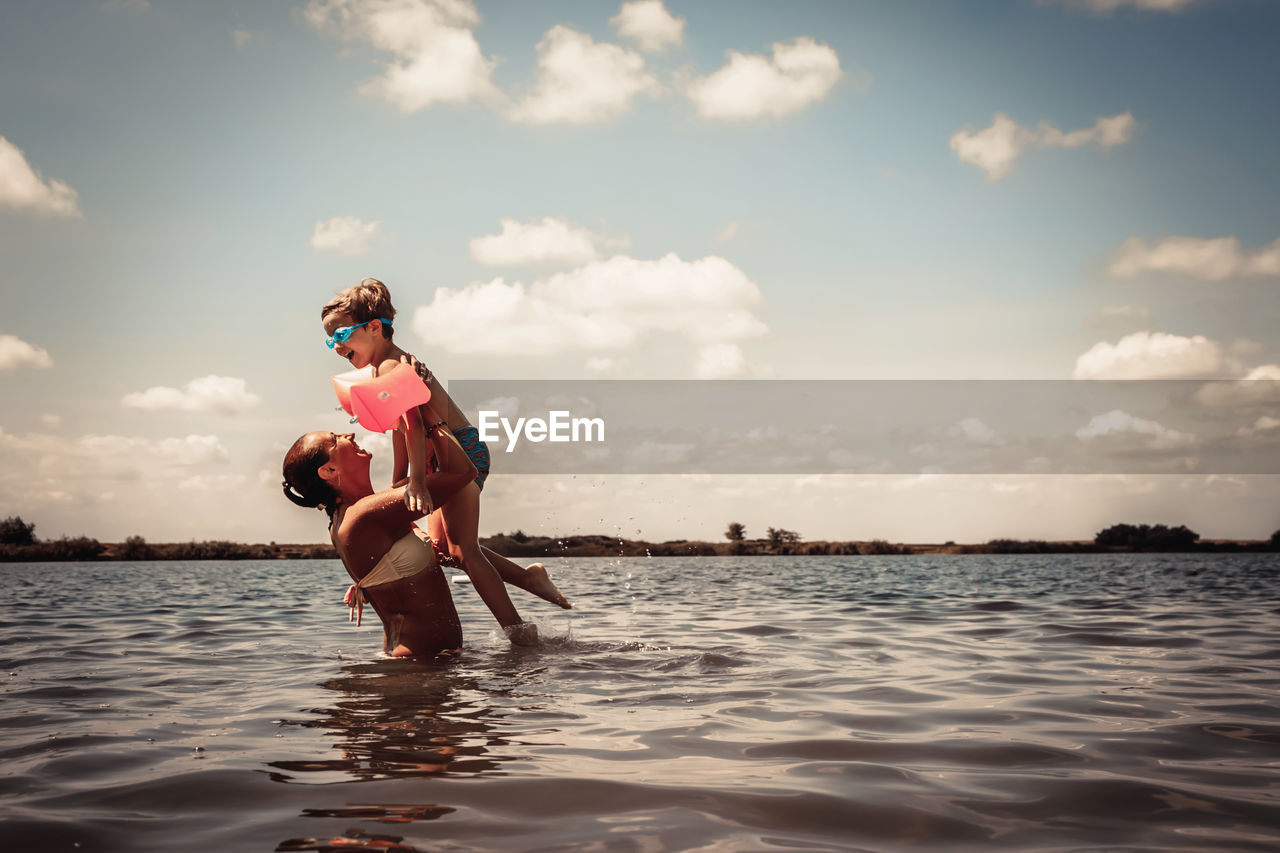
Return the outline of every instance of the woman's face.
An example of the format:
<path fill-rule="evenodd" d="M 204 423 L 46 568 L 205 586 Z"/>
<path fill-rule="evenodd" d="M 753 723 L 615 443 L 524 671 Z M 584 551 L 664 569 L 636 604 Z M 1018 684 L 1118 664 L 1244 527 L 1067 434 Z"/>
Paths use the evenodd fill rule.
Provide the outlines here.
<path fill-rule="evenodd" d="M 346 359 L 356 368 L 362 368 L 371 363 L 376 348 L 382 338 L 381 321 L 373 321 L 353 330 L 344 342 L 334 342 L 334 352 Z M 334 313 L 325 318 L 323 323 L 326 335 L 332 336 L 334 332 L 342 328 L 356 325 L 356 321 L 344 313 Z"/>
<path fill-rule="evenodd" d="M 330 433 L 332 442 L 330 452 L 330 462 L 338 459 L 347 464 L 357 462 L 367 467 L 372 455 L 359 446 L 355 440 L 354 433 Z"/>
<path fill-rule="evenodd" d="M 354 433 L 343 433 L 322 432 L 314 434 L 317 441 L 327 450 L 328 460 L 320 469 L 322 478 L 331 479 L 344 473 L 367 474 L 372 455 L 359 446 L 354 439 Z"/>

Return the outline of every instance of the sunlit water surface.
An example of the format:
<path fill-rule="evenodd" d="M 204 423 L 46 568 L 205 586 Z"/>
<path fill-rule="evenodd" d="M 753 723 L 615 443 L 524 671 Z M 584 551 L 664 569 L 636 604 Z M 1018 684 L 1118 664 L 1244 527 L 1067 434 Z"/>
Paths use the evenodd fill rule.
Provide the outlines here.
<path fill-rule="evenodd" d="M 0 619 L 0 836 L 5 850 L 353 850 L 353 843 L 397 850 L 1071 850 L 1274 850 L 1280 847 L 1280 605 L 1277 555 L 1040 556 L 582 559 L 553 562 L 555 577 L 578 606 L 570 615 L 516 592 L 516 602 L 547 638 L 537 649 L 508 648 L 468 586 L 454 586 L 470 651 L 450 663 L 382 659 L 377 618 L 358 629 L 346 622 L 344 572 L 332 561 L 0 565 L 7 598 Z"/>

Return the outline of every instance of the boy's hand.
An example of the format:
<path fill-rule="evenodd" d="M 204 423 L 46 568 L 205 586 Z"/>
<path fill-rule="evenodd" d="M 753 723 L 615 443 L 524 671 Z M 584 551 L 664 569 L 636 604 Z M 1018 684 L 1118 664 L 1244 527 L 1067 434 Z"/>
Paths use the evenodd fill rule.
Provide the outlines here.
<path fill-rule="evenodd" d="M 410 511 L 416 513 L 429 514 L 433 509 L 429 492 L 424 483 L 415 478 L 411 478 L 405 490 L 404 501 Z"/>

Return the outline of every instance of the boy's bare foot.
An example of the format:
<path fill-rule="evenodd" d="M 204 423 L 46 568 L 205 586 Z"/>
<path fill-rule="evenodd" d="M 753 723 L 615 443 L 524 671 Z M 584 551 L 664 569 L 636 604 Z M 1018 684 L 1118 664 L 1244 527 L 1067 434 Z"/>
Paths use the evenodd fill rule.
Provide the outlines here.
<path fill-rule="evenodd" d="M 528 583 L 528 590 L 539 597 L 564 609 L 571 609 L 572 605 L 552 582 L 546 569 L 540 562 L 528 566 L 525 570 Z"/>
<path fill-rule="evenodd" d="M 526 646 L 535 646 L 539 641 L 537 626 L 534 622 L 522 622 L 517 624 L 503 626 L 504 632 L 513 645 Z"/>

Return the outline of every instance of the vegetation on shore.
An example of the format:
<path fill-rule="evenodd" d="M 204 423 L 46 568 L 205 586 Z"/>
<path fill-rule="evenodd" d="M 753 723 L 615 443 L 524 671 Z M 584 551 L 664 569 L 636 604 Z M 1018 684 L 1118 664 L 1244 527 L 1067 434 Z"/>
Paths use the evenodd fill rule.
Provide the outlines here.
<path fill-rule="evenodd" d="M 1117 524 L 1100 531 L 1092 541 L 1055 541 L 996 539 L 980 544 L 914 544 L 892 543 L 882 539 L 847 541 L 804 541 L 796 531 L 769 527 L 764 538 L 747 539 L 745 527 L 734 521 L 724 533 L 725 541 L 670 540 L 656 543 L 604 535 L 532 536 L 519 531 L 480 538 L 483 545 L 510 558 L 533 560 L 560 557 L 862 555 L 1107 553 L 1114 552 L 1280 552 L 1280 529 L 1267 540 L 1204 540 L 1184 526 Z M 121 543 L 105 543 L 83 536 L 41 541 L 34 534 L 34 525 L 11 516 L 0 522 L 0 562 L 289 559 L 337 559 L 336 551 L 328 544 L 248 544 L 220 540 L 149 544 L 142 536 L 131 536 Z"/>

